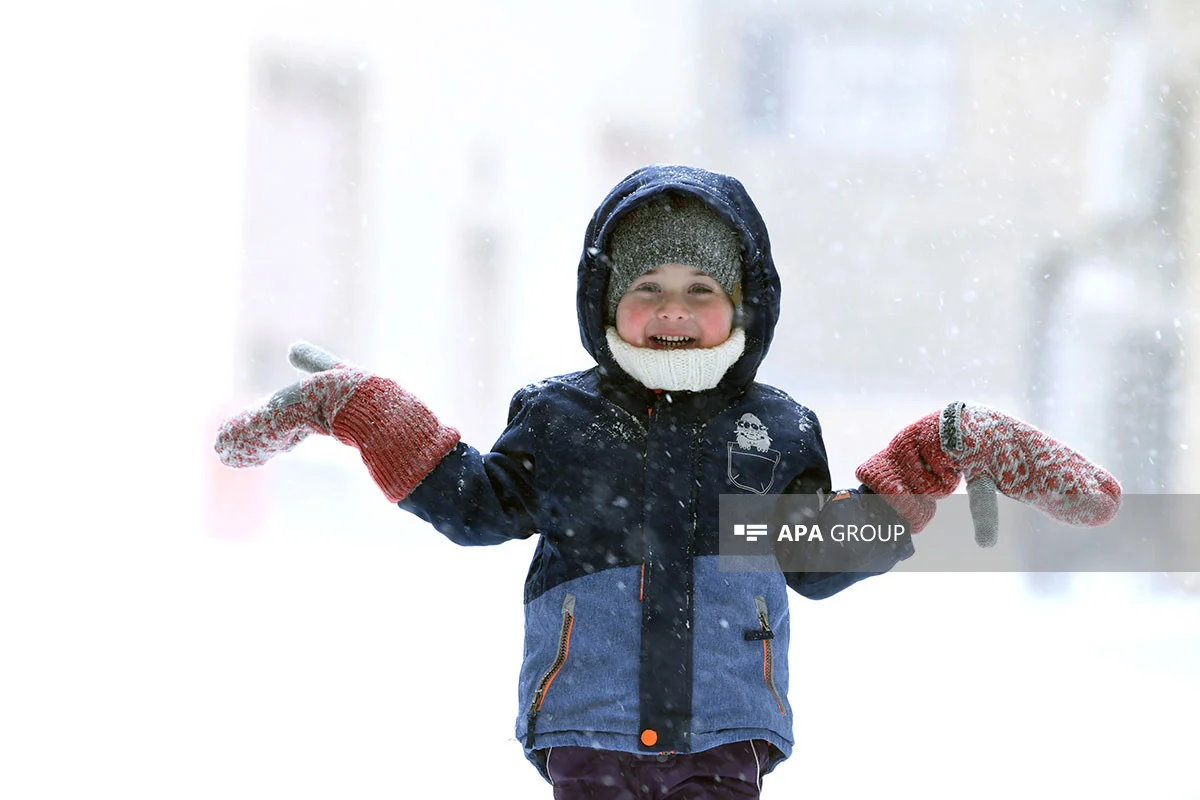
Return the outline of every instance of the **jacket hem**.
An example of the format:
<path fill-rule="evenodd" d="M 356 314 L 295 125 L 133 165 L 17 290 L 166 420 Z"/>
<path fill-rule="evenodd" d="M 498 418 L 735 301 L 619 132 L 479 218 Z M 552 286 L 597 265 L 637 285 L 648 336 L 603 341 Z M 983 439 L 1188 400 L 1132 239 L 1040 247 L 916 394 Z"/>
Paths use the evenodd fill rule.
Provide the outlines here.
<path fill-rule="evenodd" d="M 595 731 L 555 731 L 537 733 L 535 750 L 526 746 L 527 736 L 521 739 L 526 757 L 544 779 L 549 782 L 546 766 L 546 751 L 551 747 L 574 746 L 631 753 L 642 756 L 648 755 L 644 749 L 640 747 L 636 735 Z M 761 772 L 762 776 L 768 773 L 776 766 L 791 755 L 793 742 L 772 730 L 760 728 L 735 728 L 702 733 L 694 733 L 690 736 L 692 745 L 690 752 L 702 752 L 722 745 L 751 740 L 763 740 L 771 745 L 769 756 Z"/>

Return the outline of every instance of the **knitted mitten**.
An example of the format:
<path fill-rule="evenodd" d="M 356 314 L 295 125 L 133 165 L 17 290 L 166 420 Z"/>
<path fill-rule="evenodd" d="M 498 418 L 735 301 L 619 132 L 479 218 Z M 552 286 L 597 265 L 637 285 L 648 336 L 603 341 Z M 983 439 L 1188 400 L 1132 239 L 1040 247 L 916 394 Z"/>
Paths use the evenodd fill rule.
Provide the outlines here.
<path fill-rule="evenodd" d="M 955 490 L 959 474 L 966 478 L 977 543 L 984 547 L 996 543 L 998 516 L 995 500 L 996 491 L 1036 507 L 1060 521 L 1075 525 L 1099 526 L 1113 519 L 1120 505 L 1121 487 L 1112 474 L 1028 423 L 988 407 L 957 402 L 949 404 L 940 414 L 931 414 L 904 429 L 885 449 L 862 464 L 855 473 L 861 482 L 886 499 L 908 520 L 916 533 L 932 519 L 936 501 Z"/>
<path fill-rule="evenodd" d="M 221 423 L 214 448 L 225 465 L 237 468 L 260 466 L 278 454 L 291 450 L 311 433 L 326 434 L 359 449 L 363 461 L 376 484 L 393 504 L 405 498 L 415 487 L 459 441 L 458 431 L 443 425 L 424 404 L 393 381 L 344 364 L 320 348 L 301 342 L 290 347 L 289 360 L 296 368 L 315 373 L 275 393 L 264 405 L 250 408 Z"/>

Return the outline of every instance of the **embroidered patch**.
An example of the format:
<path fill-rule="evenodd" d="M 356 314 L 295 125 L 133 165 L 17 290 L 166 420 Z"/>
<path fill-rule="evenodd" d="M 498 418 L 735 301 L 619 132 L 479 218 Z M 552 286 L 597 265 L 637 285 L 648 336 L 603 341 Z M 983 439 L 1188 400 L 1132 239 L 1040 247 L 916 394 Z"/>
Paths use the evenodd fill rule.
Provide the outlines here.
<path fill-rule="evenodd" d="M 727 442 L 727 474 L 731 483 L 741 489 L 759 494 L 766 494 L 773 486 L 775 469 L 781 460 L 781 453 L 771 448 L 771 441 L 768 429 L 755 414 L 746 413 L 735 424 L 735 441 Z"/>

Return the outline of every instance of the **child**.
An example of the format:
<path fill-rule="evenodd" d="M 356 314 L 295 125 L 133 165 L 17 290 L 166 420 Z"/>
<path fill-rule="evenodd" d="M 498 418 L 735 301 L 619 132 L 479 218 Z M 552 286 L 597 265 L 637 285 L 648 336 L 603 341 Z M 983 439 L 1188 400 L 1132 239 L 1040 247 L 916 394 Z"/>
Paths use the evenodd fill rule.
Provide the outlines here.
<path fill-rule="evenodd" d="M 718 503 L 720 494 L 829 493 L 832 488 L 818 418 L 783 392 L 753 380 L 771 342 L 780 308 L 780 286 L 763 220 L 738 180 L 689 166 L 654 166 L 635 171 L 616 186 L 591 218 L 578 271 L 577 307 L 582 341 L 597 366 L 523 388 L 511 402 L 507 427 L 489 453 L 477 452 L 396 383 L 341 364 L 310 345 L 293 347 L 293 363 L 316 373 L 223 425 L 216 448 L 229 466 L 255 466 L 317 431 L 358 447 L 371 474 L 387 497 L 462 545 L 482 545 L 540 536 L 525 583 L 525 641 L 516 732 L 530 760 L 554 786 L 554 797 L 758 797 L 762 777 L 792 752 L 792 709 L 788 702 L 788 587 L 809 598 L 825 598 L 870 575 L 884 572 L 913 552 L 908 536 L 875 549 L 861 572 L 723 572 L 718 569 Z M 942 497 L 955 490 L 964 468 L 943 446 L 948 415 L 932 415 L 910 427 L 858 472 L 865 485 L 819 507 L 822 520 L 862 518 L 868 492 Z M 895 505 L 918 530 L 933 511 L 898 496 Z"/>

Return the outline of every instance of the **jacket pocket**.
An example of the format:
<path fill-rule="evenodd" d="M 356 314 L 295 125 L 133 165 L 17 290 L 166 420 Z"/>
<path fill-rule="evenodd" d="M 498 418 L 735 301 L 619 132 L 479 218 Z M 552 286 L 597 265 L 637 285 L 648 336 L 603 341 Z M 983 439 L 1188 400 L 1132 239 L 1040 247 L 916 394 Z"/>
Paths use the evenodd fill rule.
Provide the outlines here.
<path fill-rule="evenodd" d="M 568 657 L 575 613 L 575 595 L 565 594 L 562 606 L 562 620 L 555 658 L 536 686 L 528 712 L 528 734 L 531 747 L 537 718 L 551 685 L 563 667 Z"/>
<path fill-rule="evenodd" d="M 768 610 L 765 597 L 760 595 L 755 597 L 755 605 L 759 626 L 758 630 L 748 630 L 744 632 L 744 639 L 748 641 L 761 641 L 763 646 L 763 676 L 766 686 L 774 700 L 781 715 L 786 715 L 785 707 L 774 681 L 774 633 L 770 627 Z"/>

